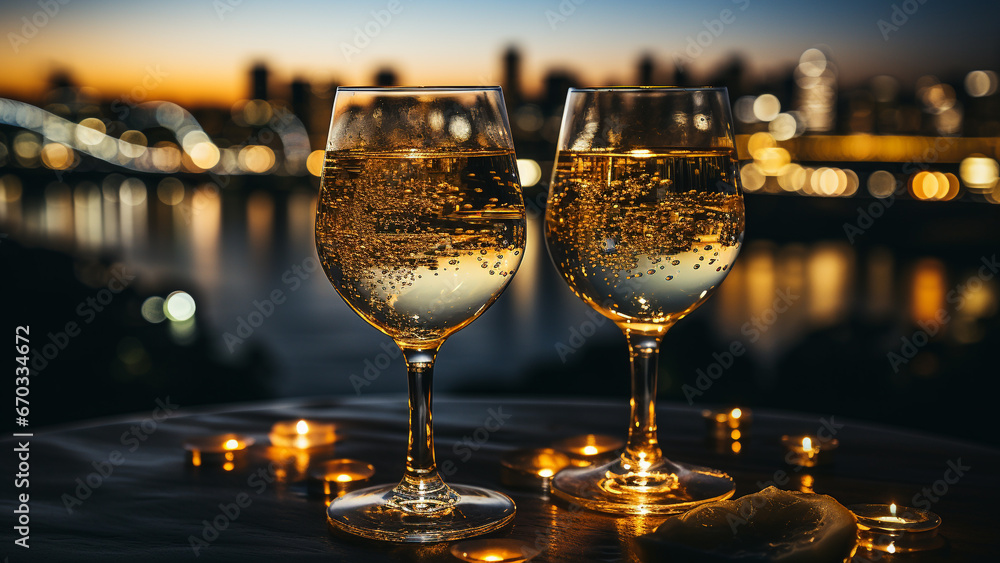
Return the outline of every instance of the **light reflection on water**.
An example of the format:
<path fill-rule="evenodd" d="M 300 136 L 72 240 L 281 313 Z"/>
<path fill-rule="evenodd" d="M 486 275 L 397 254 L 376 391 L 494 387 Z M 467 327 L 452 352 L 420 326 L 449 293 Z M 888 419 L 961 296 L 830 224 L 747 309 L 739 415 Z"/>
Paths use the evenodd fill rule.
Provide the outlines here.
<path fill-rule="evenodd" d="M 288 298 L 252 335 L 277 359 L 277 394 L 355 393 L 347 376 L 363 373 L 368 364 L 392 348 L 390 341 L 357 317 L 336 294 L 319 268 L 311 273 L 294 269 L 316 259 L 313 240 L 315 190 L 305 183 L 285 192 L 220 190 L 211 184 L 185 184 L 182 198 L 171 196 L 169 206 L 139 179 L 110 175 L 103 182 L 53 183 L 39 193 L 0 197 L 0 222 L 9 233 L 25 241 L 90 257 L 99 251 L 120 252 L 140 274 L 146 287 L 156 287 L 165 280 L 191 280 L 199 296 L 198 315 L 218 341 L 218 351 L 227 353 L 221 334 L 235 331 L 238 320 L 253 310 L 253 304 L 280 289 Z M 931 319 L 945 306 L 948 293 L 965 272 L 950 272 L 940 260 L 929 258 L 898 264 L 888 249 L 876 246 L 860 252 L 843 241 L 780 245 L 757 240 L 746 245 L 726 281 L 695 317 L 710 323 L 720 348 L 737 339 L 748 342 L 751 354 L 764 364 L 773 363 L 811 331 L 845 322 L 856 312 L 869 319 L 904 323 Z M 544 242 L 541 216 L 529 213 L 527 249 L 519 271 L 504 296 L 483 317 L 451 338 L 438 364 L 436 389 L 444 391 L 479 380 L 514 382 L 530 367 L 560 361 L 556 343 L 567 343 L 572 329 L 596 317 L 569 292 L 549 261 Z M 971 288 L 955 318 L 953 338 L 962 343 L 975 342 L 982 334 L 975 320 L 997 314 L 997 284 L 985 280 Z M 388 377 L 377 377 L 363 392 L 403 390 L 403 364 L 394 354 Z M 600 322 L 586 343 L 620 343 L 621 336 L 610 322 Z"/>

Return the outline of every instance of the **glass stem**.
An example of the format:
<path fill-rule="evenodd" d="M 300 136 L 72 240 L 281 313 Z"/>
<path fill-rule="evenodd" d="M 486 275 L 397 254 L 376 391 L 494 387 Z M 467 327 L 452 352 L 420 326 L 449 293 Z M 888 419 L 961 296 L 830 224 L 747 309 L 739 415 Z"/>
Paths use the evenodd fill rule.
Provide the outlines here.
<path fill-rule="evenodd" d="M 658 444 L 655 408 L 657 385 L 659 347 L 664 332 L 641 332 L 622 327 L 629 345 L 632 387 L 630 425 L 626 449 L 622 456 L 622 461 L 641 471 L 657 463 L 663 457 Z"/>
<path fill-rule="evenodd" d="M 407 449 L 406 469 L 403 479 L 394 490 L 394 502 L 403 509 L 412 512 L 433 512 L 447 508 L 457 500 L 457 495 L 443 482 L 438 473 L 435 461 L 432 413 L 432 389 L 433 367 L 440 344 L 432 347 L 417 347 L 409 345 L 400 345 L 407 365 L 409 398 L 409 437 Z"/>

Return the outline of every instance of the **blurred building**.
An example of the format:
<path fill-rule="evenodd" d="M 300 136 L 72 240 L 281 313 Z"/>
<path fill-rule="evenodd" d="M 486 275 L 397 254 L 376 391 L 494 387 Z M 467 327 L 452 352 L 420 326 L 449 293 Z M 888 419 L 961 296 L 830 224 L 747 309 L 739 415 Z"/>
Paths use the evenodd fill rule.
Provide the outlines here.
<path fill-rule="evenodd" d="M 264 63 L 256 63 L 251 70 L 251 86 L 250 99 L 254 99 L 265 100 L 269 99 L 268 80 L 269 82 L 269 70 Z"/>

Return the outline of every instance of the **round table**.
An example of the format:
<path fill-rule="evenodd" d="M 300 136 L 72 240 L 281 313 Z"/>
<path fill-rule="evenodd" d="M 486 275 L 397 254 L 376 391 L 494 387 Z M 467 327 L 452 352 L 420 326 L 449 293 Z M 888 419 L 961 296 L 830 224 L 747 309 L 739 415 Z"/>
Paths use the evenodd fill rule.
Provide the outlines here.
<path fill-rule="evenodd" d="M 324 498 L 309 495 L 294 466 L 280 465 L 279 478 L 272 477 L 276 458 L 266 436 L 274 421 L 304 418 L 336 423 L 338 442 L 299 464 L 335 457 L 363 459 L 377 467 L 372 484 L 397 481 L 403 473 L 407 412 L 404 396 L 373 396 L 354 399 L 295 400 L 187 410 L 165 398 L 142 414 L 39 430 L 33 437 L 7 439 L 7 452 L 29 441 L 30 485 L 13 491 L 29 494 L 29 550 L 8 543 L 9 560 L 130 562 L 225 561 L 457 561 L 448 552 L 449 544 L 417 546 L 360 541 L 333 533 L 326 524 Z M 807 485 L 848 505 L 858 503 L 928 504 L 942 519 L 946 548 L 897 558 L 904 561 L 995 561 L 998 543 L 991 506 L 997 505 L 1000 449 L 824 416 L 757 410 L 736 454 L 730 444 L 710 441 L 699 408 L 665 404 L 659 406 L 659 433 L 663 450 L 673 458 L 725 470 L 737 480 L 737 496 L 755 492 L 772 482 L 792 491 Z M 492 487 L 511 495 L 518 507 L 513 526 L 492 535 L 520 539 L 542 550 L 534 561 L 638 561 L 635 536 L 653 530 L 664 518 L 609 516 L 567 506 L 538 491 L 509 488 L 500 483 L 500 455 L 515 448 L 547 446 L 558 439 L 588 433 L 624 436 L 628 413 L 627 401 L 600 402 L 518 397 L 471 398 L 449 397 L 435 400 L 434 415 L 438 464 L 450 461 L 448 482 Z M 232 432 L 250 435 L 258 441 L 231 471 L 188 464 L 183 444 L 187 438 Z M 785 465 L 781 434 L 816 433 L 824 426 L 841 442 L 834 465 L 802 471 Z M 12 493 L 2 499 L 7 519 L 20 504 Z"/>

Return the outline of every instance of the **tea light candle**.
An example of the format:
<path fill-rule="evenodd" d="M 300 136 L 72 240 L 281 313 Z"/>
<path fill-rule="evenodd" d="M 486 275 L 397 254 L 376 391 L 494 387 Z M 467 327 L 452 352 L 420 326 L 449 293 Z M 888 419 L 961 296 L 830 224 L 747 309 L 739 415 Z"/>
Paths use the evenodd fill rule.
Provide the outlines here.
<path fill-rule="evenodd" d="M 944 542 L 936 535 L 942 519 L 932 512 L 909 507 L 898 507 L 893 503 L 889 505 L 879 504 L 866 504 L 852 505 L 848 507 L 858 519 L 859 544 L 868 549 L 893 553 L 926 550 L 938 547 Z"/>
<path fill-rule="evenodd" d="M 247 448 L 253 444 L 255 440 L 251 437 L 234 434 L 225 434 L 216 436 L 192 437 L 185 441 L 184 446 L 186 452 L 187 463 L 192 466 L 197 467 L 207 466 L 212 467 L 222 467 L 225 471 L 230 471 L 235 468 L 235 463 L 243 458 Z"/>
<path fill-rule="evenodd" d="M 551 479 L 557 472 L 571 464 L 571 460 L 567 455 L 552 448 L 540 448 L 536 449 L 520 449 L 506 453 L 501 459 L 502 468 L 501 473 L 501 481 L 506 485 L 517 487 L 548 490 Z"/>
<path fill-rule="evenodd" d="M 450 553 L 457 558 L 470 563 L 492 562 L 509 563 L 518 563 L 527 562 L 539 554 L 540 550 L 523 541 L 514 539 L 483 539 L 479 540 L 464 541 L 453 544 L 450 549 Z"/>
<path fill-rule="evenodd" d="M 588 434 L 565 439 L 552 444 L 553 448 L 568 455 L 574 466 L 588 466 L 615 456 L 618 450 L 625 446 L 625 442 L 619 438 L 603 435 Z"/>
<path fill-rule="evenodd" d="M 832 463 L 835 451 L 839 446 L 839 441 L 835 439 L 821 440 L 813 436 L 792 436 L 784 435 L 781 440 L 786 450 L 785 460 L 787 464 L 803 467 L 815 467 Z"/>
<path fill-rule="evenodd" d="M 368 482 L 375 473 L 374 466 L 366 462 L 352 459 L 335 459 L 321 463 L 310 472 L 310 489 L 317 494 L 331 496 L 340 496 Z"/>
<path fill-rule="evenodd" d="M 314 421 L 303 420 L 294 421 L 279 421 L 274 424 L 268 436 L 273 446 L 303 449 L 313 448 L 333 444 L 336 440 L 335 425 Z"/>

